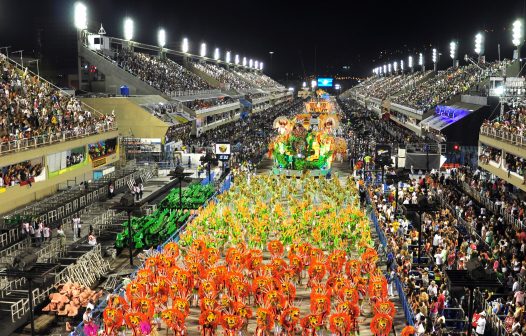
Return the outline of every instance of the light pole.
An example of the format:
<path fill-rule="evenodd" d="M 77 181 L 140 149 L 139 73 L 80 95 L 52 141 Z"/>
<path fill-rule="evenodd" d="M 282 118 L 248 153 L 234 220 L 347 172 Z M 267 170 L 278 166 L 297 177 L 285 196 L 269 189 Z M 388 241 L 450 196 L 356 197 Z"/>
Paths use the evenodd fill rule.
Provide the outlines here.
<path fill-rule="evenodd" d="M 409 56 L 408 59 L 408 66 L 411 70 L 411 74 L 412 73 L 414 72 L 413 61 L 413 56 Z"/>
<path fill-rule="evenodd" d="M 81 52 L 80 52 L 82 40 L 82 32 L 87 29 L 87 7 L 81 2 L 76 2 L 74 6 L 74 20 L 75 26 L 77 30 L 77 53 L 78 89 L 81 90 L 82 79 L 81 58 Z"/>
<path fill-rule="evenodd" d="M 484 53 L 484 38 L 483 34 L 479 32 L 475 36 L 475 46 L 474 50 L 475 52 L 478 56 L 478 60 L 479 64 L 481 62 L 481 58 Z"/>
<path fill-rule="evenodd" d="M 424 58 L 423 53 L 419 53 L 419 58 L 418 63 L 421 68 L 421 71 L 424 72 L 425 72 Z"/>
<path fill-rule="evenodd" d="M 162 27 L 158 32 L 158 42 L 160 49 L 160 58 L 163 58 L 163 51 L 164 47 L 166 44 L 166 32 Z"/>
<path fill-rule="evenodd" d="M 512 33 L 512 42 L 513 44 L 516 48 L 516 59 L 520 60 L 520 48 L 523 42 L 523 23 L 521 19 L 517 19 L 513 24 Z"/>
<path fill-rule="evenodd" d="M 432 60 L 434 65 L 433 67 L 433 71 L 436 72 L 437 70 L 438 53 L 436 48 L 433 48 L 432 51 Z"/>
<path fill-rule="evenodd" d="M 16 50 L 18 51 L 14 51 L 10 53 L 13 54 L 19 53 L 20 55 L 20 64 L 23 69 L 24 64 L 23 63 L 23 51 L 25 50 Z"/>
<path fill-rule="evenodd" d="M 5 53 L 6 57 L 10 57 L 9 56 L 8 48 L 9 49 L 12 47 L 10 46 L 2 46 L 4 47 L 0 47 L 0 50 L 5 49 Z"/>
<path fill-rule="evenodd" d="M 273 70 L 273 61 L 272 63 L 274 51 L 269 51 L 270 59 L 270 66 L 272 72 Z"/>
<path fill-rule="evenodd" d="M 453 67 L 455 67 L 457 62 L 457 50 L 458 46 L 457 42 L 453 41 L 451 41 L 450 44 L 450 56 L 453 62 Z"/>
<path fill-rule="evenodd" d="M 37 70 L 37 74 L 38 80 L 40 80 L 39 65 L 39 59 L 34 59 L 36 60 L 31 60 L 27 63 L 29 64 L 34 63 L 36 63 Z"/>

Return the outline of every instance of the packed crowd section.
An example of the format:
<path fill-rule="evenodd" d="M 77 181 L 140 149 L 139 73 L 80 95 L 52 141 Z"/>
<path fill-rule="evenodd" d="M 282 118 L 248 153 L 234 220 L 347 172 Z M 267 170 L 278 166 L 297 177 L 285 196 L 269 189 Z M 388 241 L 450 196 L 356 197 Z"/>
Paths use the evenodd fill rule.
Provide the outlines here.
<path fill-rule="evenodd" d="M 244 80 L 232 72 L 218 65 L 207 63 L 196 63 L 192 63 L 194 67 L 215 79 L 222 84 L 227 84 L 231 88 L 237 90 L 247 90 L 252 87 Z"/>
<path fill-rule="evenodd" d="M 184 102 L 185 105 L 189 108 L 195 111 L 210 108 L 216 106 L 224 105 L 226 104 L 233 103 L 237 100 L 230 97 L 226 96 L 225 97 L 221 97 L 206 99 L 196 99 L 192 101 Z"/>
<path fill-rule="evenodd" d="M 76 136 L 87 133 L 96 132 L 113 125 L 113 116 L 93 115 L 91 111 L 84 109 L 79 100 L 66 94 L 62 91 L 35 76 L 26 73 L 12 65 L 4 55 L 0 53 L 0 67 L 1 71 L 0 90 L 0 138 L 2 143 L 18 140 L 28 139 L 33 137 L 42 136 L 46 137 L 51 136 L 60 137 L 64 134 L 66 136 Z"/>
<path fill-rule="evenodd" d="M 488 77 L 497 73 L 497 71 L 507 64 L 506 62 L 496 62 L 482 65 L 471 64 L 466 66 L 458 67 L 451 67 L 446 70 L 441 72 L 409 90 L 401 93 L 393 98 L 393 101 L 399 104 L 423 111 L 427 110 L 447 100 L 456 95 L 467 91 L 475 85 Z"/>
<path fill-rule="evenodd" d="M 424 72 L 416 72 L 408 74 L 401 74 L 385 77 L 381 77 L 376 80 L 365 82 L 356 87 L 356 92 L 363 95 L 374 97 L 380 99 L 384 99 L 401 91 L 415 86 L 424 78 L 430 75 L 431 71 L 426 71 Z"/>
<path fill-rule="evenodd" d="M 484 133 L 489 135 L 498 133 L 507 138 L 510 139 L 514 136 L 522 137 L 522 138 L 526 137 L 526 106 L 520 106 L 520 107 L 506 111 L 503 115 L 493 121 L 485 120 L 481 128 L 483 129 Z"/>
<path fill-rule="evenodd" d="M 247 82 L 251 84 L 254 87 L 275 87 L 279 86 L 279 83 L 278 83 L 269 77 L 261 73 L 249 72 L 239 71 L 235 71 L 235 74 L 242 78 Z"/>
<path fill-rule="evenodd" d="M 200 90 L 212 89 L 210 85 L 200 77 L 186 69 L 182 66 L 169 58 L 162 58 L 142 53 L 132 51 L 128 49 L 123 49 L 114 55 L 114 59 L 118 66 L 138 77 L 138 78 L 168 95 L 174 95 L 177 91 Z"/>
<path fill-rule="evenodd" d="M 0 188 L 13 186 L 23 184 L 25 183 L 31 185 L 32 178 L 39 176 L 42 172 L 43 168 L 41 163 L 33 164 L 29 161 L 24 162 L 8 166 L 1 168 L 0 173 Z"/>

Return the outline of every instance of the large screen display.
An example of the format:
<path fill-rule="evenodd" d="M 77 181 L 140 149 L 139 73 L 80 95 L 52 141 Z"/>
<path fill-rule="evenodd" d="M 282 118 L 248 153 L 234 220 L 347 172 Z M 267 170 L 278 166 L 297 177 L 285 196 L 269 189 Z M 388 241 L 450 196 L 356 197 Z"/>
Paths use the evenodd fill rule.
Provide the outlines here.
<path fill-rule="evenodd" d="M 321 78 L 321 77 L 317 79 L 317 86 L 320 87 L 332 87 L 333 85 L 333 78 Z"/>

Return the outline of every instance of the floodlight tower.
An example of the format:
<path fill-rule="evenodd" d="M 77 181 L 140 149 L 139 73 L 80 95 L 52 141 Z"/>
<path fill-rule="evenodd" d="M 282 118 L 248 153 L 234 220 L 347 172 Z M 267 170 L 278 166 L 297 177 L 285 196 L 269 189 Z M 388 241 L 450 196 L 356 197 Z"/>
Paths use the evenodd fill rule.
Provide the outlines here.
<path fill-rule="evenodd" d="M 458 43 L 455 41 L 451 41 L 450 44 L 450 56 L 453 61 L 453 67 L 458 67 L 457 53 L 458 49 Z"/>
<path fill-rule="evenodd" d="M 478 62 L 480 63 L 482 58 L 484 54 L 484 35 L 480 32 L 475 35 L 475 46 L 474 50 L 475 52 L 478 56 Z"/>
<path fill-rule="evenodd" d="M 160 49 L 159 57 L 162 58 L 163 58 L 164 52 L 164 47 L 166 44 L 166 34 L 165 30 L 161 28 L 158 32 L 158 42 Z"/>
<path fill-rule="evenodd" d="M 396 75 L 398 71 L 398 63 L 396 60 L 394 63 L 393 61 L 393 66 L 394 74 Z"/>
<path fill-rule="evenodd" d="M 516 59 L 520 60 L 520 48 L 523 42 L 523 37 L 524 39 L 523 32 L 524 34 L 523 27 L 523 23 L 521 19 L 517 19 L 513 24 L 512 33 L 512 42 L 515 47 L 516 47 L 516 51 L 514 57 L 514 59 Z"/>
<path fill-rule="evenodd" d="M 419 53 L 418 65 L 421 67 L 421 71 L 424 72 L 425 70 L 425 66 L 423 53 Z"/>
<path fill-rule="evenodd" d="M 217 63 L 220 59 L 220 52 L 219 48 L 216 47 L 214 51 L 214 55 L 213 56 Z"/>
<path fill-rule="evenodd" d="M 435 73 L 437 70 L 438 54 L 438 52 L 436 48 L 433 48 L 432 51 L 433 70 Z"/>
<path fill-rule="evenodd" d="M 132 19 L 128 17 L 126 18 L 125 18 L 123 27 L 124 29 L 124 39 L 129 42 L 128 47 L 132 51 L 133 49 L 133 44 L 132 40 L 134 36 L 134 23 Z"/>
<path fill-rule="evenodd" d="M 84 42 L 84 38 L 83 35 L 84 31 L 88 29 L 87 22 L 87 7 L 81 2 L 76 2 L 74 6 L 74 23 L 77 30 L 77 54 L 78 76 L 78 89 L 81 89 L 82 80 L 81 57 L 81 46 Z M 6 52 L 7 55 L 7 49 Z"/>
<path fill-rule="evenodd" d="M 204 43 L 201 43 L 200 50 L 200 56 L 203 58 L 205 58 L 207 53 L 207 48 L 206 43 L 202 42 Z"/>
<path fill-rule="evenodd" d="M 404 60 L 401 60 L 400 63 L 400 67 L 402 75 L 404 72 Z"/>
<path fill-rule="evenodd" d="M 387 66 L 388 68 L 388 72 L 390 76 L 392 73 L 392 66 L 390 62 Z"/>
<path fill-rule="evenodd" d="M 387 67 L 384 63 L 383 68 L 383 72 L 384 76 L 387 76 Z"/>
<path fill-rule="evenodd" d="M 413 60 L 413 56 L 409 56 L 408 59 L 408 66 L 410 69 L 412 74 L 414 71 Z"/>
<path fill-rule="evenodd" d="M 260 62 L 259 66 L 259 70 L 262 72 L 263 71 L 264 63 L 262 62 Z"/>

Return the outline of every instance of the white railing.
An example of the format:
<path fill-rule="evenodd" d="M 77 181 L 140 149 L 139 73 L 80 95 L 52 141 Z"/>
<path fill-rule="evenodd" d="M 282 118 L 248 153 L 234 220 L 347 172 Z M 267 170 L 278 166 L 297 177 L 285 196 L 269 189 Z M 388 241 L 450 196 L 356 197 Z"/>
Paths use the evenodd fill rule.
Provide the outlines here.
<path fill-rule="evenodd" d="M 503 141 L 508 142 L 514 145 L 519 146 L 526 146 L 526 136 L 521 135 L 512 133 L 504 130 L 496 129 L 490 126 L 482 126 L 480 130 L 480 134 Z"/>
<path fill-rule="evenodd" d="M 55 134 L 35 136 L 35 137 L 19 139 L 0 143 L 0 156 L 9 154 L 16 152 L 28 150 L 40 147 L 73 140 L 93 135 L 118 130 L 115 124 L 104 124 L 93 125 L 90 127 L 81 129 L 78 131 L 67 131 Z"/>
<path fill-rule="evenodd" d="M 180 97 L 197 95 L 212 94 L 221 94 L 221 90 L 217 89 L 207 89 L 203 90 L 181 90 L 169 92 L 169 96 L 173 98 L 174 97 Z"/>

